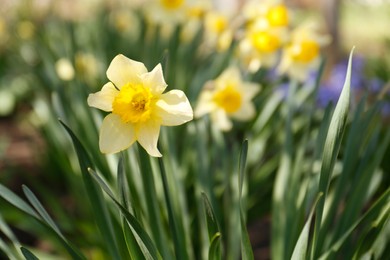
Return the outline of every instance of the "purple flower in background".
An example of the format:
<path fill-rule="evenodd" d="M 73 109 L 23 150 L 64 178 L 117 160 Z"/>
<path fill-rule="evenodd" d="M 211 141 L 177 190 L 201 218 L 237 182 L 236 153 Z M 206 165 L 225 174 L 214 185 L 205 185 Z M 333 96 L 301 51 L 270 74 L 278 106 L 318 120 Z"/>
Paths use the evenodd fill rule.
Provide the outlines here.
<path fill-rule="evenodd" d="M 336 104 L 341 93 L 344 83 L 346 75 L 348 65 L 348 61 L 343 61 L 334 66 L 329 77 L 320 87 L 318 93 L 317 100 L 319 107 L 324 107 L 328 105 L 328 103 L 332 103 Z M 360 56 L 355 56 L 352 61 L 351 80 L 351 91 L 355 92 L 363 89 L 366 84 L 363 75 L 365 63 L 364 59 Z"/>

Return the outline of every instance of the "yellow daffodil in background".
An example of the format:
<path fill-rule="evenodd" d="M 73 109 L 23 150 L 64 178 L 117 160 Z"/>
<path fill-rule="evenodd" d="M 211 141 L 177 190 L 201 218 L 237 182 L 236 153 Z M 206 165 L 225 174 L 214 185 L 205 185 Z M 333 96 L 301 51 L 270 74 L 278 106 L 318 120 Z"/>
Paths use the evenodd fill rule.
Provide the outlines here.
<path fill-rule="evenodd" d="M 321 47 L 329 43 L 331 38 L 327 35 L 322 35 L 317 32 L 317 26 L 313 23 L 307 23 L 297 28 L 292 32 L 290 41 L 284 49 L 281 62 L 278 68 L 279 72 L 301 81 L 305 80 L 309 71 L 318 67 L 320 59 L 320 51 Z"/>
<path fill-rule="evenodd" d="M 265 20 L 261 19 L 247 29 L 242 40 L 239 42 L 238 51 L 237 53 L 239 58 L 245 66 L 249 71 L 253 72 L 257 71 L 261 67 L 271 67 L 275 65 L 278 60 L 278 52 L 286 41 L 287 35 L 287 31 L 283 28 L 273 27 L 268 24 Z"/>
<path fill-rule="evenodd" d="M 233 38 L 233 28 L 231 28 L 230 20 L 231 20 L 230 16 L 226 13 L 214 10 L 207 13 L 205 17 L 205 40 L 206 48 L 210 48 L 215 49 L 218 51 L 223 51 L 227 50 L 230 46 L 232 42 Z"/>
<path fill-rule="evenodd" d="M 197 0 L 199 1 L 195 1 L 189 2 L 187 7 L 186 8 L 186 14 L 187 18 L 183 24 L 183 28 L 181 32 L 181 40 L 186 43 L 191 42 L 198 31 L 202 28 L 205 15 L 207 13 L 211 10 L 212 6 L 212 4 L 210 0 Z"/>
<path fill-rule="evenodd" d="M 200 117 L 206 114 L 210 114 L 212 121 L 217 128 L 223 131 L 228 131 L 233 127 L 230 118 L 240 121 L 246 121 L 252 119 L 255 115 L 256 112 L 255 107 L 251 100 L 260 90 L 260 86 L 254 83 L 242 81 L 241 75 L 239 69 L 235 67 L 229 67 L 219 77 L 212 81 L 206 83 L 200 95 L 198 104 L 195 110 L 195 116 Z"/>
<path fill-rule="evenodd" d="M 173 90 L 163 93 L 167 86 L 164 79 L 161 65 L 159 64 L 149 73 L 143 63 L 132 60 L 122 55 L 117 55 L 112 61 L 107 71 L 107 77 L 111 82 L 106 83 L 100 91 L 89 95 L 88 100 L 88 105 L 111 113 L 104 118 L 100 132 L 100 138 L 99 142 L 100 150 L 104 153 L 115 153 L 128 148 L 136 141 L 152 156 L 158 157 L 162 156 L 157 147 L 158 138 L 161 126 L 173 126 L 180 125 L 193 119 L 193 112 L 190 104 L 185 94 L 179 90 Z"/>
<path fill-rule="evenodd" d="M 162 36 L 168 38 L 173 31 L 175 26 L 184 22 L 186 18 L 186 0 L 148 0 L 143 6 L 143 10 L 149 25 L 153 26 L 157 26 L 160 28 Z"/>
<path fill-rule="evenodd" d="M 251 1 L 247 1 L 243 8 L 243 14 L 244 18 L 248 24 L 248 26 L 255 21 L 260 19 L 264 19 L 270 26 L 275 27 L 287 27 L 289 24 L 289 13 L 288 9 L 281 0 L 269 0 L 263 1 L 253 0 Z"/>

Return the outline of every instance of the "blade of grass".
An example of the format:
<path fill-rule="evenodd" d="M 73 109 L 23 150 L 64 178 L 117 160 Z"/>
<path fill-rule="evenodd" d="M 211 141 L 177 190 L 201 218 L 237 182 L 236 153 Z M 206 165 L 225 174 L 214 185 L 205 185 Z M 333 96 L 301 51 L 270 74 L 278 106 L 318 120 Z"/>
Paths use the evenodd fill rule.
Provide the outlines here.
<path fill-rule="evenodd" d="M 350 88 L 351 72 L 353 49 L 352 50 L 349 59 L 347 72 L 345 82 L 334 112 L 328 131 L 323 153 L 322 162 L 319 185 L 319 192 L 325 194 L 320 200 L 317 206 L 316 213 L 315 224 L 311 254 L 311 259 L 317 259 L 319 254 L 320 254 L 323 237 L 319 236 L 321 228 L 322 218 L 330 180 L 340 147 L 347 119 L 350 101 Z"/>

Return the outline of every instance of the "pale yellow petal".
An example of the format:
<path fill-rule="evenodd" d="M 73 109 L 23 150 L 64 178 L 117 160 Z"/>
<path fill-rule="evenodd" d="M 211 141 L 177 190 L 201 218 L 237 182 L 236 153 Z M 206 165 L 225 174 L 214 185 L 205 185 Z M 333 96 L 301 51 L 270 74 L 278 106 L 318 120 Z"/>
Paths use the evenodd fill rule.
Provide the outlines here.
<path fill-rule="evenodd" d="M 136 139 L 135 132 L 134 128 L 132 124 L 127 124 L 122 122 L 119 116 L 114 114 L 110 114 L 104 118 L 100 131 L 100 135 L 99 146 L 102 153 L 110 154 L 111 153 L 116 153 L 128 148 L 134 143 Z"/>
<path fill-rule="evenodd" d="M 193 111 L 191 106 L 186 96 L 183 91 L 179 90 L 173 90 L 168 92 L 161 95 L 160 100 L 156 102 L 157 110 L 157 115 L 162 119 L 161 124 L 167 126 L 174 126 L 183 124 L 193 119 Z"/>
<path fill-rule="evenodd" d="M 149 87 L 153 94 L 161 94 L 166 89 L 167 85 L 164 79 L 162 68 L 160 63 L 150 72 L 146 73 L 141 76 L 144 86 Z"/>
<path fill-rule="evenodd" d="M 245 82 L 242 86 L 242 90 L 244 97 L 244 99 L 248 101 L 250 100 L 258 94 L 260 90 L 260 85 L 255 83 L 251 83 Z"/>
<path fill-rule="evenodd" d="M 232 123 L 223 109 L 219 109 L 211 113 L 211 119 L 214 126 L 223 131 L 227 131 L 231 130 L 232 126 Z"/>
<path fill-rule="evenodd" d="M 211 112 L 216 109 L 216 105 L 212 100 L 213 93 L 210 91 L 205 91 L 201 92 L 198 103 L 195 109 L 195 117 L 197 118 L 202 117 L 202 116 Z"/>
<path fill-rule="evenodd" d="M 100 109 L 104 111 L 111 112 L 112 110 L 112 104 L 114 100 L 114 99 L 119 93 L 119 92 L 114 86 L 111 82 L 105 84 L 101 90 L 88 96 L 87 102 L 90 107 L 94 107 Z"/>
<path fill-rule="evenodd" d="M 148 154 L 154 157 L 160 157 L 162 156 L 157 147 L 157 144 L 159 136 L 160 129 L 160 125 L 155 122 L 151 121 L 149 121 L 142 124 L 140 124 L 138 129 L 137 130 L 137 139 L 140 145 L 146 150 Z"/>
<path fill-rule="evenodd" d="M 141 83 L 141 75 L 147 72 L 147 70 L 143 63 L 132 60 L 128 58 L 121 54 L 118 54 L 112 61 L 107 70 L 107 76 L 110 81 L 114 83 L 116 87 L 120 89 L 123 86 L 128 83 L 136 84 Z"/>
<path fill-rule="evenodd" d="M 255 116 L 256 112 L 255 106 L 251 103 L 249 102 L 242 105 L 239 110 L 232 114 L 230 116 L 235 119 L 241 121 L 247 121 L 251 119 Z"/>

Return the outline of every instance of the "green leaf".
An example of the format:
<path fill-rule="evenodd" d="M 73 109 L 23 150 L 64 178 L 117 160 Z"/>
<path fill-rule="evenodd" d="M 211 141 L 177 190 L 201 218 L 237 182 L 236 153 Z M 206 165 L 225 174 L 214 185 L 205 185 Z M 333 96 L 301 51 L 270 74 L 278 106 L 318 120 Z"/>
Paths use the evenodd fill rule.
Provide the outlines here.
<path fill-rule="evenodd" d="M 221 258 L 221 249 L 220 247 L 221 233 L 217 232 L 211 239 L 211 242 L 208 255 L 208 259 L 211 260 L 220 260 Z"/>
<path fill-rule="evenodd" d="M 94 179 L 99 185 L 113 201 L 117 206 L 125 218 L 127 222 L 130 226 L 133 233 L 143 254 L 146 259 L 162 259 L 156 247 L 147 233 L 143 228 L 135 217 L 125 208 L 117 201 L 113 193 L 109 187 L 105 182 L 93 169 L 89 168 L 90 173 Z"/>
<path fill-rule="evenodd" d="M 132 259 L 142 259 L 143 255 L 142 251 L 141 251 L 137 241 L 125 217 L 123 217 L 123 231 L 128 251 Z M 118 163 L 117 178 L 118 189 L 120 194 L 120 201 L 124 208 L 128 209 L 129 205 L 128 196 L 129 196 L 128 187 L 126 176 L 124 169 L 123 159 L 123 155 L 122 153 Z"/>
<path fill-rule="evenodd" d="M 26 213 L 33 217 L 39 221 L 46 224 L 47 225 L 57 234 L 60 240 L 71 256 L 75 259 L 85 259 L 85 257 L 79 252 L 75 249 L 73 247 L 59 231 L 58 228 L 54 229 L 53 228 L 46 220 L 41 218 L 34 210 L 26 203 L 15 194 L 11 191 L 2 185 L 0 183 L 0 196 L 2 197 L 16 207 Z M 40 203 L 38 201 L 42 210 L 45 211 Z M 28 199 L 32 199 L 30 197 L 26 195 Z M 37 201 L 35 195 L 32 195 L 35 199 Z M 54 222 L 51 223 L 55 226 Z M 31 200 L 35 203 L 33 199 Z M 25 190 L 25 188 L 22 189 Z M 38 205 L 37 208 L 39 208 Z"/>
<path fill-rule="evenodd" d="M 244 216 L 241 202 L 242 196 L 242 190 L 244 181 L 245 173 L 245 168 L 248 149 L 248 140 L 245 140 L 242 145 L 239 158 L 239 209 L 240 213 L 239 217 L 240 217 L 241 239 L 241 245 L 242 259 L 245 260 L 254 259 L 252 248 L 247 230 Z"/>
<path fill-rule="evenodd" d="M 308 250 L 308 246 L 309 234 L 311 223 L 312 218 L 317 204 L 322 194 L 319 194 L 314 204 L 307 220 L 300 234 L 296 244 L 295 245 L 291 260 L 297 260 L 306 259 L 306 257 Z"/>
<path fill-rule="evenodd" d="M 245 172 L 245 168 L 247 156 L 248 148 L 248 140 L 245 140 L 242 145 L 239 158 L 239 199 L 241 200 L 243 184 L 244 180 Z"/>
<path fill-rule="evenodd" d="M 119 252 L 120 252 L 116 240 L 117 237 L 114 232 L 110 215 L 102 193 L 100 189 L 98 188 L 88 172 L 88 167 L 94 167 L 85 149 L 79 140 L 73 132 L 65 123 L 60 120 L 59 121 L 71 137 L 74 146 L 79 160 L 80 167 L 82 174 L 85 187 L 94 212 L 95 219 L 102 236 L 106 243 L 111 256 L 115 259 L 121 259 Z"/>
<path fill-rule="evenodd" d="M 0 185 L 0 196 L 17 208 L 35 218 L 39 220 L 40 220 L 40 217 L 39 216 L 33 208 L 32 208 L 25 202 L 14 193 L 10 190 L 1 184 Z"/>
<path fill-rule="evenodd" d="M 31 252 L 27 249 L 23 247 L 20 248 L 20 249 L 22 253 L 26 260 L 39 260 L 39 258 L 37 257 Z"/>
<path fill-rule="evenodd" d="M 311 254 L 311 259 L 317 259 L 319 252 L 320 254 L 322 242 L 318 242 L 323 239 L 323 237 L 319 237 L 321 226 L 325 202 L 332 173 L 337 158 L 346 124 L 350 101 L 350 90 L 351 72 L 353 49 L 350 54 L 347 71 L 345 82 L 330 123 L 326 139 L 323 153 L 322 162 L 319 185 L 319 193 L 323 193 L 324 195 L 320 200 L 317 206 L 316 212 L 315 225 Z"/>
<path fill-rule="evenodd" d="M 204 192 L 202 192 L 202 196 L 205 213 L 207 222 L 208 233 L 210 242 L 211 242 L 216 233 L 220 233 L 219 225 L 215 214 L 211 204 L 207 196 Z"/>
<path fill-rule="evenodd" d="M 163 186 L 165 197 L 168 212 L 169 222 L 169 226 L 171 231 L 173 235 L 174 244 L 176 257 L 178 259 L 188 259 L 188 255 L 186 250 L 185 239 L 185 234 L 179 234 L 179 230 L 177 221 L 177 217 L 178 217 L 174 210 L 171 196 L 169 190 L 168 182 L 167 178 L 164 164 L 162 158 L 160 158 L 162 157 L 158 158 L 159 166 L 163 184 Z"/>
<path fill-rule="evenodd" d="M 381 196 L 358 220 L 353 223 L 350 227 L 334 244 L 330 246 L 330 248 L 321 255 L 318 259 L 322 260 L 329 259 L 334 259 L 333 254 L 339 251 L 339 250 L 347 239 L 358 226 L 371 221 L 377 216 L 381 213 L 381 211 L 385 210 L 385 215 L 389 216 L 390 212 L 390 206 L 389 202 L 390 196 L 390 188 L 388 188 Z"/>
<path fill-rule="evenodd" d="M 27 186 L 23 185 L 22 184 L 22 188 L 24 193 L 28 200 L 32 205 L 38 213 L 39 213 L 43 220 L 48 226 L 64 240 L 66 240 L 65 238 L 57 226 L 37 198 L 33 193 Z"/>
<path fill-rule="evenodd" d="M 242 259 L 245 260 L 250 260 L 254 259 L 253 251 L 252 248 L 247 230 L 244 215 L 243 217 L 242 209 L 240 212 L 240 216 L 241 236 L 241 245 Z"/>

